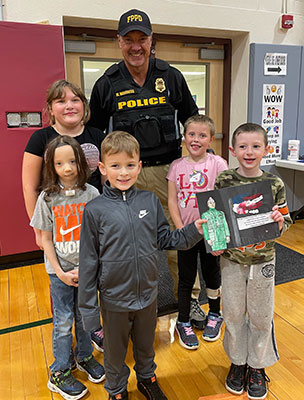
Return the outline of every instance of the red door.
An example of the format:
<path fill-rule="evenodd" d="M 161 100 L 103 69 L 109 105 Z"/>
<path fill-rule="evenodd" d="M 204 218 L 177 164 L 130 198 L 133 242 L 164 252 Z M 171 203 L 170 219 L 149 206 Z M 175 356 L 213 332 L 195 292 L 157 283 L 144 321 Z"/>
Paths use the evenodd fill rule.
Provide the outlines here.
<path fill-rule="evenodd" d="M 0 22 L 0 53 L 1 57 L 0 68 L 0 183 L 1 190 L 0 203 L 0 256 L 38 250 L 25 208 L 23 199 L 21 177 L 21 172 L 23 153 L 27 142 L 32 133 L 40 128 L 31 124 L 36 124 L 45 107 L 46 90 L 52 82 L 65 77 L 63 40 L 62 27 L 45 25 L 5 22 Z M 42 127 L 48 123 L 42 118 Z M 21 117 L 22 123 L 18 126 Z"/>

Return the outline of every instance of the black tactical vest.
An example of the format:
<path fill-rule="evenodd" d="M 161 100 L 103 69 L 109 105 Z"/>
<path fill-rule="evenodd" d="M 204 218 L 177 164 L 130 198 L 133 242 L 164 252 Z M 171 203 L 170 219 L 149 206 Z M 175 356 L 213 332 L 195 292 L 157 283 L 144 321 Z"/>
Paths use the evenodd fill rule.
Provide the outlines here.
<path fill-rule="evenodd" d="M 115 111 L 110 120 L 108 131 L 121 130 L 128 132 L 134 136 L 140 144 L 141 156 L 142 160 L 149 159 L 155 159 L 157 164 L 158 155 L 162 164 L 171 162 L 175 158 L 179 156 L 180 142 L 180 137 L 179 125 L 177 117 L 177 112 L 169 101 L 168 75 L 169 69 L 169 64 L 164 61 L 156 59 L 154 68 L 148 80 L 143 87 L 134 86 L 131 82 L 125 79 L 120 71 L 118 64 L 113 65 L 104 73 L 108 79 L 112 88 L 115 106 Z M 171 153 L 175 153 L 173 159 Z M 168 154 L 168 160 L 166 160 L 166 154 Z"/>

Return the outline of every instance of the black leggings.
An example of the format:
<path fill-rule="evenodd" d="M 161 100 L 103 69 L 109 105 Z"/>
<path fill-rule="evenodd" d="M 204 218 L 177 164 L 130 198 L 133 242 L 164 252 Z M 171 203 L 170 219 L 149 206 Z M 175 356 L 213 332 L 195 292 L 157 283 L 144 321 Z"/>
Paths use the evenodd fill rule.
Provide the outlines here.
<path fill-rule="evenodd" d="M 178 294 L 178 309 L 179 313 L 178 318 L 178 322 L 188 322 L 189 320 L 191 293 L 195 280 L 197 272 L 198 260 L 198 253 L 200 257 L 202 275 L 206 285 L 206 288 L 213 289 L 218 289 L 221 285 L 221 274 L 219 262 L 219 257 L 216 257 L 209 253 L 206 253 L 204 239 L 203 239 L 189 250 L 182 250 L 178 251 L 178 269 L 179 273 Z M 210 302 L 209 297 L 208 300 Z"/>

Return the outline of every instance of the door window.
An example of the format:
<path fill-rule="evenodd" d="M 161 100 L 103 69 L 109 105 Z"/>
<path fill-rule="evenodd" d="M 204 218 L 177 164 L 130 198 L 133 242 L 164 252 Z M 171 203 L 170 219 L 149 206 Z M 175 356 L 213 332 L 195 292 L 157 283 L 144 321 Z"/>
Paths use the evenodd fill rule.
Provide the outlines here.
<path fill-rule="evenodd" d="M 171 63 L 169 64 L 181 71 L 187 83 L 191 93 L 199 109 L 200 114 L 208 114 L 208 64 L 181 64 Z"/>
<path fill-rule="evenodd" d="M 81 64 L 82 86 L 86 97 L 89 101 L 92 90 L 95 82 L 102 76 L 106 69 L 110 67 L 114 63 L 119 60 L 103 60 L 81 59 Z"/>

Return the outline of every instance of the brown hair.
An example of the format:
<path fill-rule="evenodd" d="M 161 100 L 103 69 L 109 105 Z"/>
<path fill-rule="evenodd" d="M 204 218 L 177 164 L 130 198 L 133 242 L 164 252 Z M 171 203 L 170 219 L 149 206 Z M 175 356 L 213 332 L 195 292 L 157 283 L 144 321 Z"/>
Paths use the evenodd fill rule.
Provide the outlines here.
<path fill-rule="evenodd" d="M 187 130 L 190 124 L 193 123 L 200 123 L 204 124 L 209 127 L 210 133 L 211 138 L 215 136 L 216 130 L 214 122 L 211 118 L 205 115 L 195 114 L 187 119 L 184 125 L 184 136 L 187 132 Z"/>
<path fill-rule="evenodd" d="M 88 102 L 81 88 L 76 85 L 72 83 L 62 79 L 54 82 L 47 90 L 47 96 L 46 101 L 47 103 L 46 112 L 48 116 L 50 124 L 55 124 L 55 118 L 51 115 L 52 102 L 55 100 L 60 99 L 65 96 L 65 88 L 69 88 L 74 94 L 76 96 L 80 98 L 83 104 L 84 108 L 84 113 L 82 121 L 84 125 L 89 120 L 90 116 L 90 110 Z"/>
<path fill-rule="evenodd" d="M 128 133 L 123 131 L 113 131 L 112 133 L 108 134 L 102 142 L 101 147 L 101 157 L 103 161 L 105 155 L 115 154 L 125 152 L 131 157 L 135 154 L 140 155 L 139 144 L 135 137 Z"/>
<path fill-rule="evenodd" d="M 264 128 L 258 124 L 254 123 L 244 123 L 235 129 L 232 136 L 232 146 L 234 149 L 236 142 L 236 138 L 242 133 L 250 133 L 255 132 L 260 133 L 262 134 L 264 139 L 265 147 L 267 147 L 268 143 L 268 139 L 267 134 Z"/>
<path fill-rule="evenodd" d="M 58 176 L 55 169 L 54 163 L 54 159 L 55 151 L 57 148 L 69 145 L 73 148 L 74 153 L 77 167 L 78 177 L 77 185 L 80 189 L 84 190 L 86 189 L 85 185 L 91 173 L 88 165 L 83 151 L 80 145 L 77 140 L 72 137 L 65 135 L 60 135 L 48 143 L 45 151 L 44 160 L 43 174 L 42 179 L 42 190 L 44 190 L 46 194 L 46 200 L 49 194 L 54 193 L 59 193 L 61 189 L 58 183 Z"/>

